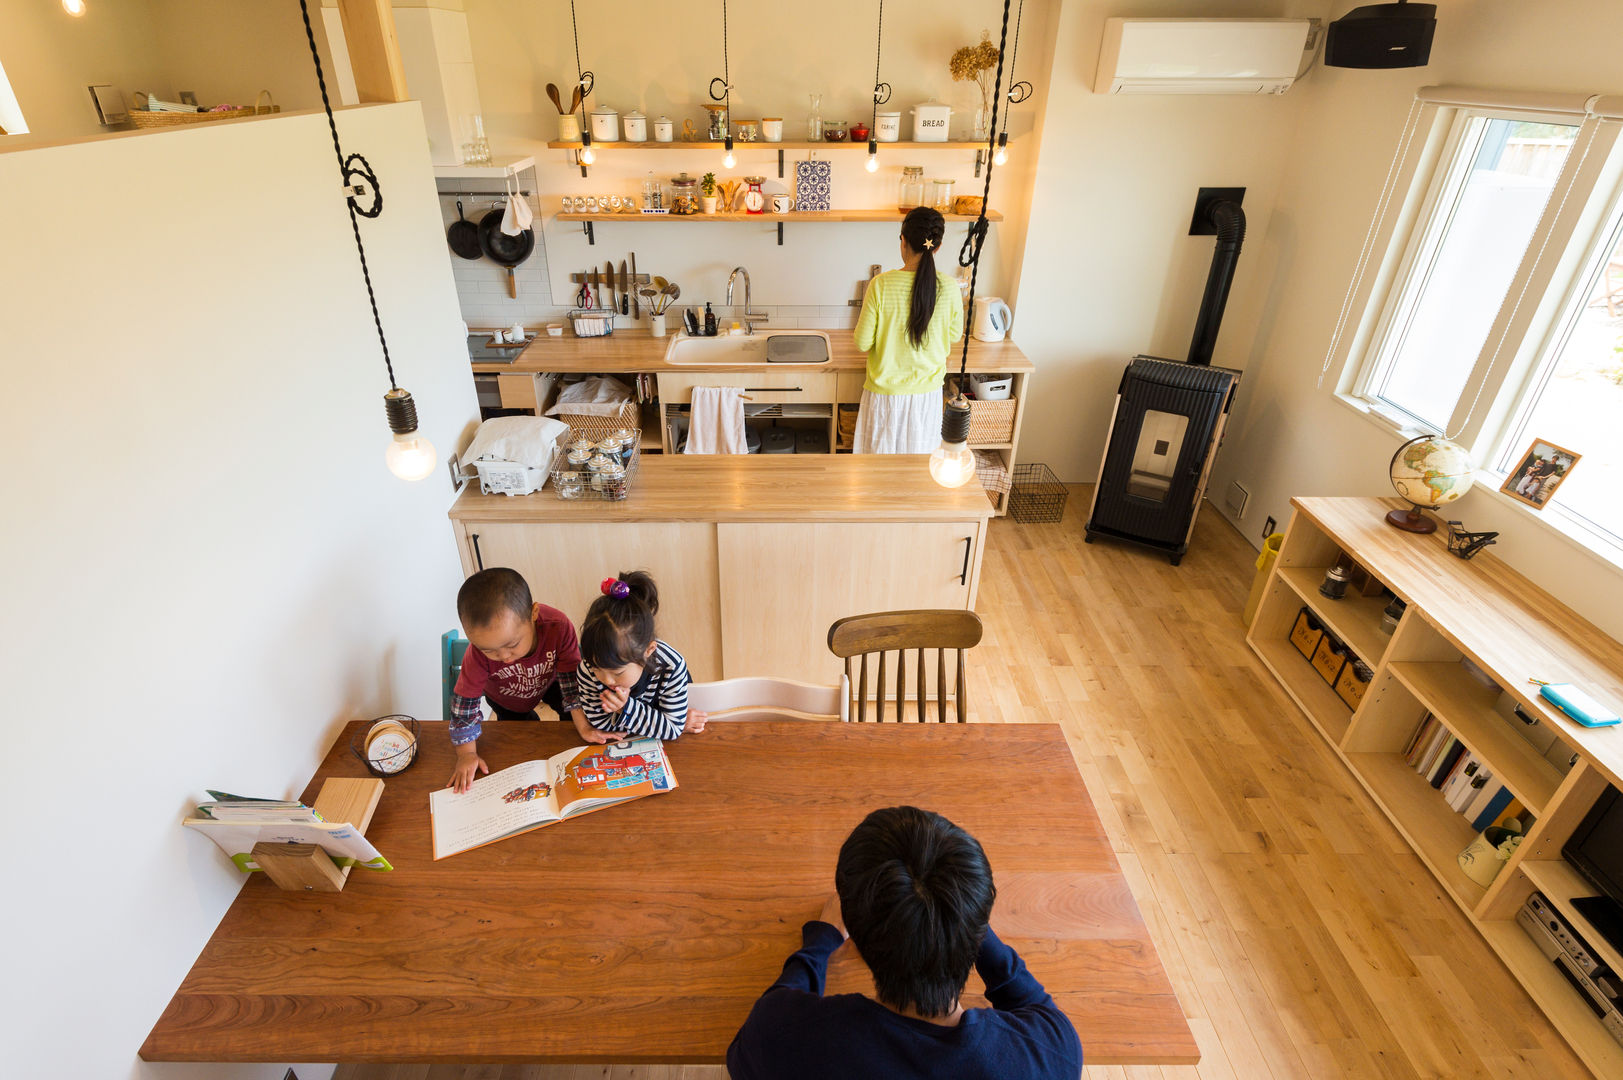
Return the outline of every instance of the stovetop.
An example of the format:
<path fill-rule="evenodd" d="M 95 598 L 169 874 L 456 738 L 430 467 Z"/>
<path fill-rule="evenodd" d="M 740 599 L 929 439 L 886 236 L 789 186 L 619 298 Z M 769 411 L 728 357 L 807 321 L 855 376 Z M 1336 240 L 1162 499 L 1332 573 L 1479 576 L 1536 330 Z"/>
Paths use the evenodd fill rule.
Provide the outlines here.
<path fill-rule="evenodd" d="M 496 345 L 491 344 L 490 333 L 474 334 L 470 333 L 467 339 L 470 362 L 481 364 L 509 364 L 515 361 L 518 355 L 530 342 Z"/>

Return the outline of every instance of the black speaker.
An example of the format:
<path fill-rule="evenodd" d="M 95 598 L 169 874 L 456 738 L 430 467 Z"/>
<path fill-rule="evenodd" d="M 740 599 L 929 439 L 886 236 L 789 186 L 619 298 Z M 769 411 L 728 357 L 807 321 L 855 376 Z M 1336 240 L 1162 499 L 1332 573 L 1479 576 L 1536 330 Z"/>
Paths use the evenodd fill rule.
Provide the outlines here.
<path fill-rule="evenodd" d="M 1435 16 L 1436 4 L 1400 3 L 1374 4 L 1356 8 L 1343 17 L 1330 23 L 1327 32 L 1324 63 L 1328 66 L 1364 69 L 1381 69 L 1425 66 L 1428 62 L 1436 24 Z"/>

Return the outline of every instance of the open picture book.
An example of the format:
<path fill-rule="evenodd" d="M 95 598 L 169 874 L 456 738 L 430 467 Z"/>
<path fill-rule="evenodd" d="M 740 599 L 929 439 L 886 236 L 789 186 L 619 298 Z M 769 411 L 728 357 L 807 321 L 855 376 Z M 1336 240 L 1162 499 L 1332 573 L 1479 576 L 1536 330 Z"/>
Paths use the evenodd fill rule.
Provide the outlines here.
<path fill-rule="evenodd" d="M 614 744 L 574 747 L 547 759 L 524 762 L 476 780 L 460 795 L 447 788 L 437 789 L 430 795 L 431 829 L 436 860 L 613 805 L 674 789 L 678 785 L 658 739 L 643 739 Z"/>

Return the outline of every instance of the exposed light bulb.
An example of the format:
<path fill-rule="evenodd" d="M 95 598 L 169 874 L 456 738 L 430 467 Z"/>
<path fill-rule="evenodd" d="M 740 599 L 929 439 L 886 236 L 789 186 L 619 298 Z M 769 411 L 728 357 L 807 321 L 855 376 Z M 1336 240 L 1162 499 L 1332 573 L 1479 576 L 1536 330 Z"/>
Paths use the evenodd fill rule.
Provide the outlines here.
<path fill-rule="evenodd" d="M 952 443 L 944 442 L 930 454 L 929 470 L 933 479 L 940 485 L 947 488 L 961 487 L 974 473 L 974 457 L 966 442 Z"/>
<path fill-rule="evenodd" d="M 386 449 L 385 456 L 388 467 L 395 476 L 405 481 L 416 481 L 426 478 L 434 469 L 437 462 L 436 450 L 430 441 L 414 432 L 406 435 L 395 434 Z"/>
<path fill-rule="evenodd" d="M 877 149 L 876 140 L 870 139 L 868 146 L 868 156 L 865 165 L 866 170 L 870 173 L 877 172 L 878 168 Z"/>
<path fill-rule="evenodd" d="M 729 135 L 724 141 L 725 153 L 723 161 L 724 168 L 730 169 L 736 167 L 736 159 L 733 152 L 733 139 Z"/>
<path fill-rule="evenodd" d="M 595 163 L 595 152 L 588 143 L 581 149 L 579 159 L 582 165 L 589 165 Z"/>
<path fill-rule="evenodd" d="M 1000 166 L 1006 164 L 1007 160 L 1007 132 L 999 134 L 995 151 L 993 157 L 993 164 Z"/>
<path fill-rule="evenodd" d="M 65 12 L 70 15 L 76 17 L 82 16 L 86 10 L 86 5 L 84 0 L 62 0 L 62 6 Z"/>

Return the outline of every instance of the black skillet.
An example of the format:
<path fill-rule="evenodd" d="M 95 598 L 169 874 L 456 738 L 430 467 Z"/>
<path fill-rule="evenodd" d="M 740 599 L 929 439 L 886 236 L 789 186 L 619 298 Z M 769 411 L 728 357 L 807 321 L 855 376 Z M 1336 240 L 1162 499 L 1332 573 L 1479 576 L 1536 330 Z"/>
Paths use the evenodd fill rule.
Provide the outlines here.
<path fill-rule="evenodd" d="M 447 232 L 447 239 L 452 252 L 465 259 L 478 260 L 482 254 L 477 225 L 463 217 L 462 201 L 458 200 L 456 205 L 458 210 L 458 221 L 450 225 Z"/>
<path fill-rule="evenodd" d="M 504 214 L 504 208 L 496 208 L 489 211 L 481 220 L 478 227 L 480 245 L 485 255 L 493 261 L 506 268 L 510 297 L 516 299 L 517 292 L 514 268 L 528 259 L 533 252 L 535 241 L 533 229 L 526 229 L 516 236 L 509 236 L 501 231 L 501 224 Z"/>

